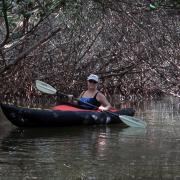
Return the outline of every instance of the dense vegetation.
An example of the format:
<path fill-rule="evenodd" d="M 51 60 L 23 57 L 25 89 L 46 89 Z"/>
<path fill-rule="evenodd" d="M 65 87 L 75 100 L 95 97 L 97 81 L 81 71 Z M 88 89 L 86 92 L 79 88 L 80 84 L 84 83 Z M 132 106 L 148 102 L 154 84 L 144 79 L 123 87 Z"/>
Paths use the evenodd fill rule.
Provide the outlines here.
<path fill-rule="evenodd" d="M 179 51 L 180 47 L 180 0 L 161 0 L 157 1 L 149 0 L 145 1 L 137 0 L 119 1 L 121 0 L 1 0 L 0 5 L 0 96 L 2 101 L 22 99 L 35 99 L 40 95 L 35 88 L 34 83 L 36 79 L 42 80 L 49 83 L 64 92 L 78 95 L 85 86 L 86 77 L 91 73 L 97 73 L 101 78 L 101 88 L 108 96 L 114 94 L 113 98 L 121 98 L 123 99 L 152 97 L 166 94 L 180 97 L 180 55 Z"/>

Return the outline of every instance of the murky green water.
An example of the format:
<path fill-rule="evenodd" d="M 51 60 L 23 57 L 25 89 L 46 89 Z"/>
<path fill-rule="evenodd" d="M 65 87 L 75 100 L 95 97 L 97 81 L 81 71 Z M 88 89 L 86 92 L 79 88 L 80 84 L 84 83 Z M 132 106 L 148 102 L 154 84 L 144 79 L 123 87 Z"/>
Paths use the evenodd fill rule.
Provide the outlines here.
<path fill-rule="evenodd" d="M 148 126 L 146 130 L 134 128 L 125 128 L 120 125 L 100 126 L 62 127 L 64 128 L 44 128 L 28 129 L 24 130 L 13 127 L 2 116 L 0 122 L 0 180 L 11 179 L 17 180 L 22 179 L 58 179 L 56 180 L 83 179 L 97 180 L 106 179 L 158 179 L 180 180 L 180 118 L 179 113 L 180 104 L 178 99 L 169 98 L 161 101 L 156 101 L 139 103 L 136 107 L 137 112 L 136 117 L 143 119 L 147 122 Z"/>

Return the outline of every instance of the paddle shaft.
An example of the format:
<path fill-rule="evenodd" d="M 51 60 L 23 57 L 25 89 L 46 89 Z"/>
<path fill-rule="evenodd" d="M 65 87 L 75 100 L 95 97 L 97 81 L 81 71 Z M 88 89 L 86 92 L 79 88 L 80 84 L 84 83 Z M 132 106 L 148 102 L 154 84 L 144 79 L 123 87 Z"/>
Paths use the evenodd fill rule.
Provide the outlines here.
<path fill-rule="evenodd" d="M 110 111 L 104 110 L 106 111 L 102 111 L 102 112 L 109 113 L 109 114 L 114 116 L 118 118 L 120 121 L 124 123 L 128 126 L 133 127 L 144 128 L 148 125 L 146 123 L 138 119 L 131 116 L 124 115 L 120 115 L 112 112 Z M 95 109 L 96 110 L 100 109 L 98 107 L 87 102 L 84 102 L 78 99 L 76 99 L 76 100 L 89 106 Z"/>
<path fill-rule="evenodd" d="M 82 101 L 78 99 L 74 99 L 76 100 L 91 107 L 95 109 L 96 110 L 98 110 L 98 107 L 94 105 L 87 102 Z M 119 117 L 120 116 L 110 111 L 106 111 L 108 110 L 104 111 L 102 111 L 108 113 L 117 117 L 120 119 Z"/>
<path fill-rule="evenodd" d="M 89 106 L 95 109 L 96 110 L 98 110 L 98 107 L 94 105 L 87 102 L 86 102 L 79 100 L 81 99 L 75 98 L 75 100 Z M 120 119 L 119 117 L 120 116 L 110 111 L 106 111 L 108 110 L 104 111 L 102 111 L 108 113 L 117 117 Z M 57 92 L 57 96 L 59 94 L 64 96 L 67 97 L 68 97 L 68 95 L 60 92 Z"/>
<path fill-rule="evenodd" d="M 109 113 L 109 114 L 114 116 L 118 118 L 120 121 L 124 122 L 127 126 L 136 127 L 141 127 L 145 128 L 146 126 L 147 125 L 143 122 L 141 120 L 141 123 L 139 119 L 137 123 L 137 118 L 136 120 L 132 117 L 131 116 L 127 116 L 119 115 L 110 111 L 105 110 L 107 111 L 103 111 L 101 112 Z M 76 99 L 74 100 L 78 100 L 77 101 L 89 106 L 90 107 L 91 107 L 96 110 L 98 110 L 98 107 L 94 105 L 87 102 L 81 101 L 80 99 Z M 64 94 L 64 95 L 68 97 L 68 95 Z M 137 124 L 138 122 L 138 126 Z"/>

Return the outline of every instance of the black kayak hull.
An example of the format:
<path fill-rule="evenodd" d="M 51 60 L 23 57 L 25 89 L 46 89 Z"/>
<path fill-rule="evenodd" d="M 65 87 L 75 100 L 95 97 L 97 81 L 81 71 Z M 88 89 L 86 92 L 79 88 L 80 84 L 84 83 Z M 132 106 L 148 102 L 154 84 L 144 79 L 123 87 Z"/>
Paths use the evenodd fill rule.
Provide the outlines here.
<path fill-rule="evenodd" d="M 16 126 L 21 127 L 48 127 L 55 126 L 53 127 L 65 126 L 84 125 L 103 124 L 107 124 L 122 123 L 122 122 L 118 117 L 111 114 L 105 112 L 85 111 L 64 111 L 48 109 L 38 109 L 19 107 L 12 105 L 5 104 L 1 104 L 1 106 L 2 110 L 6 117 L 10 122 Z M 133 116 L 135 112 L 132 108 L 127 108 L 116 112 L 115 113 L 120 115 L 124 115 Z"/>

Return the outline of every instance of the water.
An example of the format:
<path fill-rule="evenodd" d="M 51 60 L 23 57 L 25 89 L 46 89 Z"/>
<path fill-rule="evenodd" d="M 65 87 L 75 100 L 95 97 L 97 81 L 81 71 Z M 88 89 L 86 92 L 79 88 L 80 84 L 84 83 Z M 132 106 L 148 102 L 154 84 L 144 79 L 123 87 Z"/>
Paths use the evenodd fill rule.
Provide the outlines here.
<path fill-rule="evenodd" d="M 13 180 L 26 179 L 55 179 L 59 180 L 80 179 L 96 180 L 107 179 L 150 179 L 157 180 L 161 179 L 180 180 L 180 128 L 179 105 L 179 100 L 170 98 L 161 101 L 143 102 L 136 106 L 137 112 L 136 116 L 146 121 L 148 125 L 147 129 L 127 128 L 120 125 L 100 126 L 84 126 L 76 127 L 46 128 L 22 129 L 13 127 L 1 115 L 0 126 L 0 180 L 13 179 Z"/>

